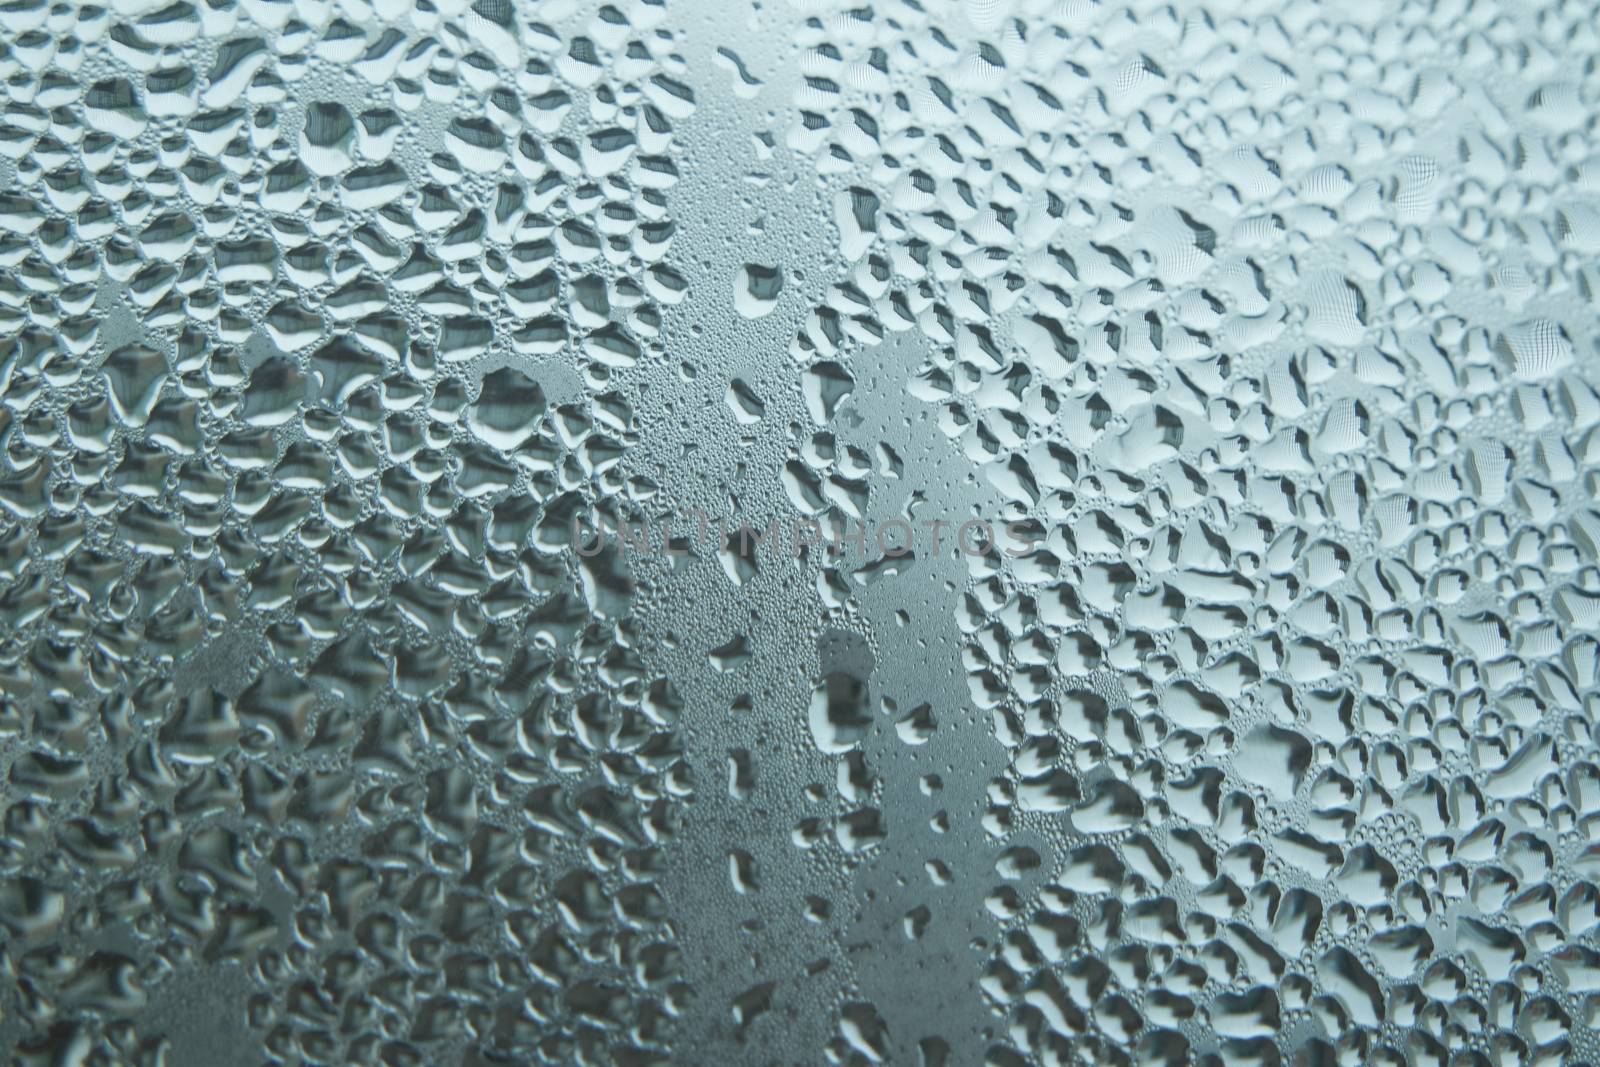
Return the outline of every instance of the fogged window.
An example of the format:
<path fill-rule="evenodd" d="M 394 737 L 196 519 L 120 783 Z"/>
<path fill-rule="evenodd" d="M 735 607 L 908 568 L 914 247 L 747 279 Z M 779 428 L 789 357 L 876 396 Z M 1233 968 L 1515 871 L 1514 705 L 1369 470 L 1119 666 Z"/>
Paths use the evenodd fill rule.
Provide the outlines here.
<path fill-rule="evenodd" d="M 1599 569 L 1600 27 L 1590 0 L 1174 3 L 1077 0 L 475 0 L 5 0 L 0 29 L 0 1049 L 21 1066 L 1132 1065 L 1581 1065 L 1600 1055 Z"/>

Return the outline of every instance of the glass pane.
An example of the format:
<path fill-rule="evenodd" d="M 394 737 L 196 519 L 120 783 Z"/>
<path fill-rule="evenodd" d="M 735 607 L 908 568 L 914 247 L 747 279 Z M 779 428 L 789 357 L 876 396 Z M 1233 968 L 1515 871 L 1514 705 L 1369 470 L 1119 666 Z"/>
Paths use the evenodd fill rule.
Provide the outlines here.
<path fill-rule="evenodd" d="M 1600 27 L 1592 0 L 1339 2 L 576 0 L 4 0 L 0 30 L 0 1049 L 23 1065 L 972 1065 L 1583 1064 L 1600 1056 L 1599 381 Z"/>

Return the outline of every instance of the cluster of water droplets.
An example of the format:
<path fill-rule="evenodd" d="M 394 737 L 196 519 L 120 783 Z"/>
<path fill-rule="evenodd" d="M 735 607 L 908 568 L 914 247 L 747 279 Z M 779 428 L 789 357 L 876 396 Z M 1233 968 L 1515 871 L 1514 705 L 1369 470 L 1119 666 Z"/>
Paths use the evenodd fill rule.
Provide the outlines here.
<path fill-rule="evenodd" d="M 1155 6 L 969 3 L 959 11 L 907 3 L 835 8 L 807 19 L 790 146 L 810 154 L 832 193 L 844 269 L 798 334 L 793 355 L 831 379 L 850 378 L 889 333 L 914 331 L 929 353 L 907 386 L 985 479 L 1008 519 L 1036 524 L 1041 546 L 1022 558 L 973 560 L 958 620 L 972 705 L 987 711 L 1010 762 L 990 784 L 982 831 L 1000 851 L 987 904 L 997 923 L 980 990 L 1003 1021 L 986 1063 L 1582 1062 L 1596 1016 L 1596 617 L 1594 312 L 1596 27 L 1581 4 L 1514 13 L 1491 4 Z"/>
<path fill-rule="evenodd" d="M 19 1064 L 488 1063 L 1519 1064 L 1586 1063 L 1600 1019 L 1600 532 L 1596 306 L 1600 299 L 1600 36 L 1590 4 L 1036 1 L 749 4 L 299 0 L 8 1 L 0 17 L 0 1041 Z M 1030 534 L 1028 551 L 967 552 L 952 531 L 973 516 Z M 891 518 L 916 531 L 904 554 L 850 532 Z M 791 550 L 795 519 L 855 551 Z M 579 551 L 577 531 L 647 531 Z M 737 527 L 783 523 L 776 547 Z"/>
<path fill-rule="evenodd" d="M 663 1057 L 679 991 L 678 952 L 655 876 L 693 778 L 682 760 L 673 685 L 641 660 L 618 561 L 566 554 L 572 511 L 649 494 L 617 466 L 637 425 L 625 378 L 661 355 L 661 309 L 685 291 L 664 257 L 674 235 L 664 196 L 677 177 L 673 126 L 695 108 L 661 5 L 297 3 L 6 4 L 0 390 L 1 697 L 7 756 L 0 923 L 6 929 L 4 1029 L 18 1063 L 223 1063 L 640 1062 Z M 221 1022 L 186 1017 L 182 1001 L 209 974 L 245 975 Z"/>

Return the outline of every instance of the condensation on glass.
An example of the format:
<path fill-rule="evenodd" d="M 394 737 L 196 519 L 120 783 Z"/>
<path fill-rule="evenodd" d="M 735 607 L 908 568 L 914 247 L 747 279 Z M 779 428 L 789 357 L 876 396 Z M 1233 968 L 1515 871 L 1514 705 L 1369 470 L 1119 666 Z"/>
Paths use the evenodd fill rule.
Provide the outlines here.
<path fill-rule="evenodd" d="M 0 1044 L 17 1065 L 1147 1065 L 1544 1065 L 1594 1063 L 1600 1014 L 1599 510 L 1600 29 L 1591 0 L 1132 2 L 1080 0 L 552 0 L 4 0 L 0 22 Z"/>

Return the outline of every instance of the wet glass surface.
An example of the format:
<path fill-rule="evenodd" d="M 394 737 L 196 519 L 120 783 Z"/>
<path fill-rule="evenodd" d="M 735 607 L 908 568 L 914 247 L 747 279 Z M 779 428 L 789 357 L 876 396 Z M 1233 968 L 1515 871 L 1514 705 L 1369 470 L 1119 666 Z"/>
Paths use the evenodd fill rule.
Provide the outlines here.
<path fill-rule="evenodd" d="M 1600 27 L 1591 0 L 1189 3 L 998 0 L 516 2 L 512 0 L 4 0 L 0 36 L 0 1049 L 18 1065 L 1147 1065 L 1544 1065 L 1594 1063 L 1600 1006 L 1600 508 L 1600 118 Z"/>

